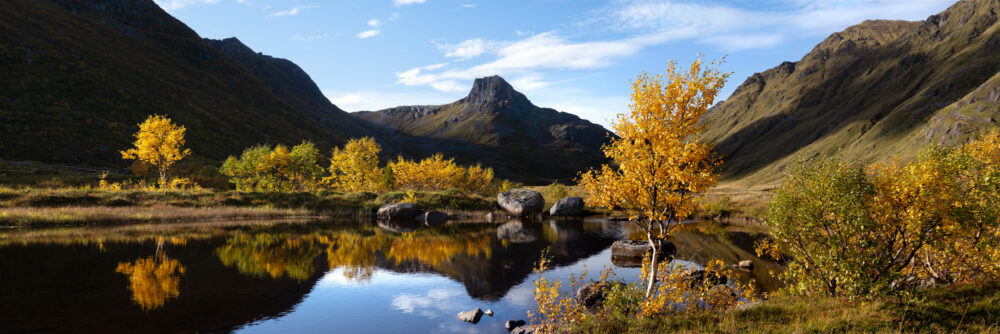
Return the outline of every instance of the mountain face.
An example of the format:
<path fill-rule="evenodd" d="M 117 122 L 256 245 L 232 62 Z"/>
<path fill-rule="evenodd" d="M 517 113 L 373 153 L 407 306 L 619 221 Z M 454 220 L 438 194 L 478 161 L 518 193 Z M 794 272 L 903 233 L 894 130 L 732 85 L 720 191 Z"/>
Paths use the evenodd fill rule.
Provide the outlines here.
<path fill-rule="evenodd" d="M 359 118 L 389 127 L 410 135 L 431 138 L 450 143 L 466 143 L 478 146 L 477 152 L 463 152 L 455 156 L 464 157 L 471 156 L 492 166 L 500 173 L 516 170 L 527 179 L 570 179 L 580 171 L 599 164 L 605 159 L 600 149 L 613 135 L 602 127 L 571 114 L 533 105 L 527 98 L 499 76 L 476 79 L 468 96 L 450 104 L 433 106 L 403 106 L 371 112 L 367 111 L 353 113 Z"/>
<path fill-rule="evenodd" d="M 867 21 L 830 36 L 797 62 L 787 62 L 761 73 L 756 73 L 739 86 L 730 98 L 717 104 L 704 117 L 707 128 L 704 138 L 716 142 L 716 150 L 725 157 L 724 178 L 748 186 L 768 185 L 779 181 L 783 170 L 801 160 L 818 156 L 837 155 L 847 160 L 866 163 L 911 157 L 931 143 L 948 145 L 962 142 L 983 129 L 997 126 L 1000 113 L 1000 28 L 998 21 L 999 0 L 962 0 L 941 13 L 921 22 L 889 21 Z"/>
<path fill-rule="evenodd" d="M 166 13 L 150 0 L 9 0 L 0 7 L 0 72 L 0 159 L 32 160 L 98 166 L 124 165 L 117 151 L 129 147 L 138 123 L 151 114 L 164 114 L 188 128 L 187 143 L 196 155 L 217 161 L 256 143 L 296 143 L 307 138 L 325 147 L 341 143 L 344 136 L 326 127 L 273 92 L 260 80 L 230 58 L 207 44 L 192 30 Z"/>

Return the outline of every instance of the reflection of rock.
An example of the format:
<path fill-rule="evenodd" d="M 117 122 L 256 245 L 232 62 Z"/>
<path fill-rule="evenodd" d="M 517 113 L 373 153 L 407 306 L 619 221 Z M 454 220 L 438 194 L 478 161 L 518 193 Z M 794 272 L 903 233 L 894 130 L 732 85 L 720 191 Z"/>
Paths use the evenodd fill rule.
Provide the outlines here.
<path fill-rule="evenodd" d="M 497 239 L 506 240 L 513 243 L 530 243 L 535 241 L 538 237 L 533 231 L 527 230 L 523 224 L 519 221 L 514 220 L 497 227 Z"/>
<path fill-rule="evenodd" d="M 511 189 L 498 194 L 497 199 L 499 206 L 514 215 L 519 216 L 527 216 L 539 214 L 544 210 L 544 199 L 540 193 L 535 191 L 523 189 Z"/>
<path fill-rule="evenodd" d="M 480 308 L 476 308 L 476 309 L 469 311 L 462 312 L 458 313 L 458 319 L 467 322 L 474 323 L 478 323 L 484 313 Z"/>
<path fill-rule="evenodd" d="M 485 217 L 487 222 L 492 223 L 496 217 L 495 217 L 496 215 L 492 212 L 490 212 L 485 215 Z"/>
<path fill-rule="evenodd" d="M 509 331 L 510 331 L 520 326 L 522 326 L 526 324 L 527 323 L 523 320 L 508 320 L 505 324 L 505 328 Z"/>
<path fill-rule="evenodd" d="M 418 220 L 429 226 L 437 226 L 442 225 L 447 223 L 449 219 L 448 215 L 442 212 L 436 211 L 428 211 L 418 217 Z"/>
<path fill-rule="evenodd" d="M 377 225 L 381 228 L 388 231 L 399 233 L 404 233 L 413 232 L 418 226 L 418 222 L 415 220 L 406 220 L 384 219 L 377 220 Z"/>
<path fill-rule="evenodd" d="M 567 197 L 558 200 L 549 210 L 549 214 L 553 216 L 579 216 L 583 215 L 584 203 L 582 198 L 578 197 Z"/>
<path fill-rule="evenodd" d="M 544 231 L 546 239 L 550 241 L 567 241 L 579 239 L 583 233 L 582 221 L 574 221 L 548 220 L 548 229 Z"/>
<path fill-rule="evenodd" d="M 606 295 L 613 286 L 622 285 L 620 282 L 592 282 L 583 285 L 576 293 L 576 299 L 579 304 L 587 308 L 591 308 L 602 305 Z"/>
<path fill-rule="evenodd" d="M 418 205 L 411 203 L 398 203 L 396 204 L 387 204 L 378 209 L 377 216 L 379 219 L 400 220 L 413 220 L 420 212 Z"/>

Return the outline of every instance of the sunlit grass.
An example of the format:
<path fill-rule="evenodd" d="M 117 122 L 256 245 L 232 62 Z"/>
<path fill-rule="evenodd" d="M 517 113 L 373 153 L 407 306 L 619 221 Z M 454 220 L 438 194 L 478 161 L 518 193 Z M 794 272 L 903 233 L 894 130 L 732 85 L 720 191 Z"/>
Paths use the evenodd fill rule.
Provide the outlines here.
<path fill-rule="evenodd" d="M 141 207 L 134 206 L 120 207 L 92 206 L 84 207 L 75 206 L 61 207 L 30 207 L 0 208 L 0 224 L 21 226 L 30 225 L 48 225 L 100 223 L 127 222 L 132 223 L 155 222 L 169 222 L 203 220 L 236 219 L 254 219 L 300 217 L 309 216 L 310 212 L 304 209 L 285 209 L 266 207 L 182 207 L 158 205 L 159 206 Z"/>

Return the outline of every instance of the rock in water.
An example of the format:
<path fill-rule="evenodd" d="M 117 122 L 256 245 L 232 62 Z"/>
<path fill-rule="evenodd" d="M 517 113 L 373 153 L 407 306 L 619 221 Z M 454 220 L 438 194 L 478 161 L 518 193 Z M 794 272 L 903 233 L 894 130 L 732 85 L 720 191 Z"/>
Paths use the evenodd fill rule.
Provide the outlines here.
<path fill-rule="evenodd" d="M 458 313 L 458 319 L 467 322 L 474 323 L 478 323 L 478 322 L 484 313 L 479 307 L 475 309 L 470 311 L 462 312 Z"/>
<path fill-rule="evenodd" d="M 592 282 L 583 285 L 576 293 L 576 299 L 579 304 L 589 308 L 602 305 L 606 295 L 610 288 L 616 285 L 623 285 L 619 282 Z"/>
<path fill-rule="evenodd" d="M 549 210 L 549 214 L 552 216 L 579 216 L 583 215 L 584 203 L 582 198 L 578 197 L 567 197 L 558 200 Z"/>
<path fill-rule="evenodd" d="M 493 222 L 495 218 L 495 214 L 492 212 L 490 212 L 485 215 L 485 220 L 486 218 L 487 222 L 491 223 Z"/>
<path fill-rule="evenodd" d="M 515 328 L 511 331 L 511 334 L 533 334 L 539 331 L 538 330 L 536 326 L 537 325 L 523 325 Z"/>
<path fill-rule="evenodd" d="M 527 323 L 523 320 L 507 320 L 505 324 L 505 328 L 509 331 L 510 331 L 520 326 L 522 326 L 526 324 Z"/>
<path fill-rule="evenodd" d="M 420 211 L 418 205 L 411 203 L 398 203 L 396 204 L 387 204 L 378 209 L 377 213 L 377 217 L 381 219 L 394 220 L 414 220 Z"/>
<path fill-rule="evenodd" d="M 737 267 L 740 269 L 748 270 L 752 270 L 754 265 L 752 260 L 745 260 L 738 262 Z"/>
<path fill-rule="evenodd" d="M 539 214 L 544 210 L 544 198 L 539 192 L 523 189 L 511 189 L 498 194 L 497 199 L 499 206 L 514 215 L 519 216 L 527 216 Z"/>
<path fill-rule="evenodd" d="M 491 309 L 487 309 L 484 313 L 486 315 L 492 317 L 494 314 L 492 310 Z"/>
<path fill-rule="evenodd" d="M 652 246 L 646 241 L 624 240 L 620 240 L 614 242 L 611 248 L 613 258 L 637 258 L 642 259 L 647 253 L 652 251 Z M 658 255 L 661 259 L 672 258 L 676 252 L 676 246 L 670 241 L 663 240 L 661 243 L 661 249 Z"/>
<path fill-rule="evenodd" d="M 448 222 L 449 216 L 443 212 L 435 211 L 428 211 L 422 215 L 423 217 L 423 221 L 426 225 L 431 226 L 435 226 L 442 225 Z"/>

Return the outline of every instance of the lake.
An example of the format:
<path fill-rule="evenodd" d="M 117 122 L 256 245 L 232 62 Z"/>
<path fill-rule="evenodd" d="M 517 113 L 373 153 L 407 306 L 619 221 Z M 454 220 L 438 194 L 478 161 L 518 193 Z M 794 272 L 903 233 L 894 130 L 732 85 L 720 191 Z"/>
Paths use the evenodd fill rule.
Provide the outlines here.
<path fill-rule="evenodd" d="M 535 310 L 533 266 L 547 248 L 553 267 L 542 275 L 549 279 L 564 279 L 587 270 L 592 279 L 604 268 L 612 267 L 621 279 L 637 280 L 639 268 L 616 267 L 611 261 L 610 245 L 616 240 L 638 236 L 632 225 L 593 218 L 587 220 L 491 223 L 474 221 L 430 227 L 344 220 L 239 222 L 214 222 L 107 227 L 0 229 L 0 333 L 69 332 L 191 333 L 198 332 L 287 333 L 333 332 L 356 333 L 504 333 L 504 321 L 527 318 L 526 312 Z M 728 263 L 752 258 L 756 267 L 751 271 L 740 271 L 740 280 L 753 280 L 761 291 L 772 291 L 780 285 L 769 273 L 781 268 L 754 255 L 753 244 L 763 234 L 735 229 L 705 228 L 706 224 L 686 224 L 671 239 L 678 247 L 677 264 L 697 267 L 716 257 Z M 458 321 L 456 313 L 478 308 L 495 312 L 474 324 Z"/>

